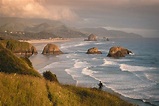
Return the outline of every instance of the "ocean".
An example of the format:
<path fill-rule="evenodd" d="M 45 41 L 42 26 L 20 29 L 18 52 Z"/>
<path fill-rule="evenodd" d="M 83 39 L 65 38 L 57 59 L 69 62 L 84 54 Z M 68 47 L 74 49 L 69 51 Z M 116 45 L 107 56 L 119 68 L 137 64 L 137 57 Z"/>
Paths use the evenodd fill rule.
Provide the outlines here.
<path fill-rule="evenodd" d="M 45 44 L 33 44 L 37 47 L 39 54 L 33 56 L 29 58 L 33 62 L 33 66 L 41 73 L 47 70 L 51 71 L 57 75 L 59 81 L 64 84 L 74 84 L 77 86 L 81 86 L 94 88 L 94 87 L 98 88 L 98 84 L 100 80 L 104 86 L 103 90 L 107 90 L 109 89 L 119 94 L 123 97 L 129 101 L 137 104 L 140 106 L 159 106 L 159 39 L 153 38 L 127 39 L 122 38 L 118 39 L 110 39 L 110 41 L 99 40 L 97 41 L 83 41 L 83 39 L 71 40 L 70 42 L 56 43 L 65 54 L 54 56 L 48 56 L 40 54 Z M 134 53 L 122 58 L 116 59 L 107 57 L 109 50 L 113 46 L 121 46 L 130 50 Z M 87 50 L 93 47 L 97 47 L 103 54 L 86 54 Z M 74 80 L 74 83 L 70 82 L 68 75 Z M 63 76 L 67 74 L 67 77 Z"/>

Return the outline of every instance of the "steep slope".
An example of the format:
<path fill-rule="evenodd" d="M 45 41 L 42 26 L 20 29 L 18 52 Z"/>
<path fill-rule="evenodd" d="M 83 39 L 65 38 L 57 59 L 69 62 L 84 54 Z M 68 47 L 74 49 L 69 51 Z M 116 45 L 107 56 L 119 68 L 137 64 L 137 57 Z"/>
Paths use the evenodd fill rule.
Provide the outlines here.
<path fill-rule="evenodd" d="M 19 74 L 30 75 L 40 77 L 42 76 L 34 69 L 33 68 L 31 64 L 28 64 L 30 63 L 25 61 L 30 61 L 26 59 L 28 58 L 25 59 L 24 57 L 23 59 L 19 58 L 12 53 L 11 51 L 6 49 L 0 44 L 0 72 L 11 73 L 15 73 Z"/>
<path fill-rule="evenodd" d="M 64 86 L 59 84 L 44 80 L 45 79 L 30 76 L 20 75 L 16 75 L 12 74 L 8 75 L 9 74 L 0 73 L 0 89 L 1 87 L 0 94 L 0 105 L 4 106 L 13 106 L 11 105 L 18 106 L 133 106 L 133 105 L 122 100 L 116 96 L 110 94 L 103 91 L 93 89 L 76 87 L 74 86 Z"/>

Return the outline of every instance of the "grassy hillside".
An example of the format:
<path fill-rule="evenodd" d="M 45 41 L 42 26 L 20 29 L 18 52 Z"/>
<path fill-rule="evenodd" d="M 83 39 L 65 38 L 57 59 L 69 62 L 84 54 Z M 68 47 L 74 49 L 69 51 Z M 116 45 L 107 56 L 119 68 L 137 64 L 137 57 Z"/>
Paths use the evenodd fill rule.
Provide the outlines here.
<path fill-rule="evenodd" d="M 6 49 L 0 44 L 0 72 L 11 73 L 16 73 L 20 74 L 31 75 L 41 77 L 41 75 L 35 70 L 33 68 L 30 62 L 28 62 L 30 61 L 24 58 L 19 58 L 12 53 L 11 51 Z"/>
<path fill-rule="evenodd" d="M 23 75 L 8 74 L 0 73 L 0 89 L 1 87 L 0 94 L 0 106 L 51 106 L 50 103 L 51 103 L 48 98 L 48 94 L 45 84 L 46 86 L 45 80 L 44 80 L 40 78 Z"/>
<path fill-rule="evenodd" d="M 1 87 L 0 94 L 0 106 L 49 106 L 133 106 L 133 105 L 126 102 L 113 95 L 110 94 L 103 91 L 96 90 L 71 86 L 61 85 L 57 83 L 46 81 L 45 79 L 41 78 L 23 75 L 8 74 L 0 73 L 0 89 Z"/>
<path fill-rule="evenodd" d="M 27 53 L 32 52 L 37 52 L 34 46 L 27 42 L 21 42 L 16 40 L 8 39 L 10 40 L 5 39 L 7 40 L 1 40 L 0 43 L 5 47 L 10 50 L 14 53 L 21 53 L 19 52 L 24 53 L 29 52 Z"/>

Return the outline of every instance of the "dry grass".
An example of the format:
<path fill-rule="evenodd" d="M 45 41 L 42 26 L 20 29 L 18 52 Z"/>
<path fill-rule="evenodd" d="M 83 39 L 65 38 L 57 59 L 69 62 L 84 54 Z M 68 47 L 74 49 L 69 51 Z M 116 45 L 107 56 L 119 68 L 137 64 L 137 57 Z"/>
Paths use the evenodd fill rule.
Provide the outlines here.
<path fill-rule="evenodd" d="M 3 106 L 49 106 L 49 103 L 51 106 L 51 103 L 48 98 L 47 94 L 48 94 L 45 84 L 45 80 L 37 77 L 33 77 L 25 75 L 12 74 L 8 74 L 0 73 L 0 104 Z"/>
<path fill-rule="evenodd" d="M 116 96 L 110 94 L 103 91 L 92 89 L 87 88 L 83 88 L 67 85 L 60 85 L 59 83 L 47 81 L 43 78 L 41 78 L 25 75 L 14 74 L 10 74 L 0 73 L 0 106 L 134 106 L 122 100 Z"/>

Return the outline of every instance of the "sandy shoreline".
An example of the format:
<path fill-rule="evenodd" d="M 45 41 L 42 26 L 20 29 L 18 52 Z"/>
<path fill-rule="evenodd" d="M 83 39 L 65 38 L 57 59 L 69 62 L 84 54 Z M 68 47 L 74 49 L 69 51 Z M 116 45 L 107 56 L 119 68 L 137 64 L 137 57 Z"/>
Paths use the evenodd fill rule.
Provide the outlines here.
<path fill-rule="evenodd" d="M 68 38 L 54 38 L 52 39 L 40 39 L 26 40 L 18 40 L 21 42 L 26 42 L 34 44 L 46 43 L 57 42 L 64 42 L 72 40 Z"/>

